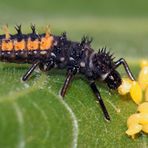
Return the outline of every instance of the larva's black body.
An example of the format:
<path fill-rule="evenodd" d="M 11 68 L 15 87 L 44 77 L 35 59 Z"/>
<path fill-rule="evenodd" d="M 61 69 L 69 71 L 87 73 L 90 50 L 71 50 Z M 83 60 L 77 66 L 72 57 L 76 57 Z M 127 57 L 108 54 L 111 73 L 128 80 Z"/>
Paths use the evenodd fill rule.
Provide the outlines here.
<path fill-rule="evenodd" d="M 56 36 L 52 35 L 53 37 L 53 44 L 51 48 L 47 50 L 42 50 L 38 49 L 34 50 L 24 49 L 25 50 L 16 51 L 15 49 L 8 51 L 0 51 L 0 60 L 5 62 L 20 63 L 26 63 L 33 64 L 37 61 L 41 61 L 39 62 L 46 65 L 45 66 L 51 63 L 53 63 L 52 67 L 57 67 L 62 69 L 76 68 L 75 70 L 76 72 L 79 68 L 79 72 L 84 74 L 89 75 L 89 65 L 90 57 L 94 52 L 90 47 L 90 45 L 84 44 L 84 40 L 88 40 L 85 38 L 83 38 L 83 40 L 81 43 L 68 40 L 65 33 L 64 33 L 60 36 Z M 28 35 L 22 35 L 24 36 L 20 39 L 24 39 L 27 45 L 27 41 L 29 37 L 30 39 L 30 34 Z M 11 40 L 17 40 L 18 36 L 16 35 L 11 35 L 10 41 Z M 45 34 L 41 34 L 32 39 L 33 40 L 38 38 L 39 39 L 45 36 Z M 0 43 L 4 38 L 5 40 L 5 35 L 1 35 L 0 39 Z"/>
<path fill-rule="evenodd" d="M 101 98 L 101 96 L 95 84 L 95 80 L 98 79 L 106 83 L 112 89 L 116 89 L 120 86 L 121 82 L 121 78 L 119 74 L 115 69 L 122 63 L 130 79 L 135 80 L 127 64 L 123 58 L 119 59 L 118 61 L 114 61 L 112 57 L 108 51 L 104 48 L 96 52 L 92 49 L 90 45 L 92 40 L 87 37 L 82 38 L 81 42 L 74 42 L 67 39 L 65 32 L 61 36 L 57 36 L 50 34 L 47 32 L 44 34 L 36 34 L 34 25 L 32 28 L 32 33 L 27 35 L 21 33 L 21 26 L 17 26 L 16 29 L 18 33 L 15 35 L 9 35 L 6 31 L 6 35 L 0 35 L 0 61 L 16 63 L 28 63 L 32 65 L 23 77 L 23 79 L 25 82 L 37 66 L 43 71 L 48 71 L 52 68 L 56 67 L 62 69 L 67 69 L 67 76 L 63 86 L 61 90 L 61 96 L 64 97 L 68 86 L 71 80 L 75 74 L 80 73 L 86 76 L 89 82 L 89 84 L 97 98 L 100 104 L 106 119 L 110 120 L 108 113 L 104 104 Z"/>

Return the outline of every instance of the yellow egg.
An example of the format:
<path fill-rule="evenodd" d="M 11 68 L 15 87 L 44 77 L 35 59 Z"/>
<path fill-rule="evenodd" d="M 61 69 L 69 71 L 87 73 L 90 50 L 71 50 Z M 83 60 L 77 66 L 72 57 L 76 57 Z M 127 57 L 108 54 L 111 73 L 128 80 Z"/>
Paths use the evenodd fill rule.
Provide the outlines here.
<path fill-rule="evenodd" d="M 124 95 L 128 93 L 129 93 L 131 87 L 132 81 L 130 79 L 126 78 L 122 78 L 122 83 L 118 88 L 118 90 L 119 94 Z"/>
<path fill-rule="evenodd" d="M 130 91 L 130 93 L 131 97 L 136 104 L 139 104 L 142 100 L 142 91 L 140 85 L 135 81 L 133 81 L 132 84 Z"/>
<path fill-rule="evenodd" d="M 148 66 L 146 66 L 142 68 L 139 74 L 138 81 L 142 89 L 145 90 L 146 88 L 147 86 L 148 88 Z"/>
<path fill-rule="evenodd" d="M 145 100 L 148 101 L 148 86 L 145 92 Z"/>
<path fill-rule="evenodd" d="M 148 113 L 148 102 L 145 102 L 141 104 L 138 106 L 137 112 L 138 111 L 142 113 Z"/>
<path fill-rule="evenodd" d="M 140 62 L 140 67 L 143 68 L 143 67 L 148 66 L 148 60 L 144 59 Z"/>
<path fill-rule="evenodd" d="M 139 123 L 143 125 L 144 125 L 148 124 L 148 113 L 138 113 L 140 114 Z"/>
<path fill-rule="evenodd" d="M 127 122 L 127 126 L 130 127 L 130 125 L 137 124 L 139 123 L 140 115 L 139 113 L 134 113 L 136 114 L 132 114 L 128 119 Z"/>
<path fill-rule="evenodd" d="M 142 126 L 142 131 L 146 133 L 148 133 L 148 124 Z"/>
<path fill-rule="evenodd" d="M 126 132 L 127 135 L 134 137 L 135 134 L 139 133 L 142 129 L 142 125 L 138 124 L 132 124 L 128 129 Z"/>

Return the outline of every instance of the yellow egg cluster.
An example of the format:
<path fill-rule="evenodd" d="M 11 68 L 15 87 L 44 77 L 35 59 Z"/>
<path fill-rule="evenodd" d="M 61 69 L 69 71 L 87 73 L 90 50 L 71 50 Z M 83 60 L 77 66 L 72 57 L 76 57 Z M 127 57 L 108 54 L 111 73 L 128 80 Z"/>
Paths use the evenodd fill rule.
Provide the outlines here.
<path fill-rule="evenodd" d="M 139 112 L 137 113 L 136 113 L 130 116 L 127 121 L 128 131 L 127 129 L 126 134 L 132 137 L 133 138 L 135 138 L 135 135 L 141 131 L 146 132 L 144 133 L 148 133 L 148 102 L 145 102 L 139 105 L 137 111 Z"/>
<path fill-rule="evenodd" d="M 119 94 L 123 95 L 127 95 L 125 94 L 130 93 L 130 95 L 133 100 L 136 104 L 139 104 L 142 100 L 142 90 L 138 82 L 134 81 L 131 81 L 131 80 L 127 78 L 123 78 L 122 81 L 122 83 L 118 89 Z"/>
<path fill-rule="evenodd" d="M 131 80 L 127 78 L 123 78 L 122 80 L 122 84 L 121 85 L 118 89 L 119 94 L 121 95 L 125 95 L 129 93 L 132 99 L 136 104 L 140 104 L 139 106 L 138 105 L 137 113 L 134 114 L 129 117 L 127 121 L 127 125 L 128 129 L 125 133 L 133 138 L 135 138 L 135 135 L 141 131 L 148 134 L 148 65 L 148 60 L 143 60 L 141 63 L 141 70 L 139 74 L 138 81 L 131 81 Z M 141 104 L 140 105 L 141 100 L 142 102 L 142 96 L 143 92 L 145 93 L 144 100 L 145 101 L 147 101 Z"/>
<path fill-rule="evenodd" d="M 138 81 L 139 82 L 135 81 L 131 81 L 131 80 L 127 78 L 123 78 L 122 81 L 122 83 L 118 89 L 119 94 L 123 95 L 127 95 L 125 94 L 130 93 L 130 95 L 133 100 L 136 104 L 139 104 L 142 100 L 142 91 L 145 91 L 145 100 L 148 101 L 148 60 L 142 60 L 141 63 L 141 70 L 139 74 Z"/>
<path fill-rule="evenodd" d="M 148 89 L 147 87 L 145 94 L 146 101 L 148 101 Z"/>
<path fill-rule="evenodd" d="M 138 81 L 140 85 L 143 90 L 147 90 L 145 89 L 148 88 L 148 60 L 143 60 L 141 63 L 141 72 L 140 70 Z"/>

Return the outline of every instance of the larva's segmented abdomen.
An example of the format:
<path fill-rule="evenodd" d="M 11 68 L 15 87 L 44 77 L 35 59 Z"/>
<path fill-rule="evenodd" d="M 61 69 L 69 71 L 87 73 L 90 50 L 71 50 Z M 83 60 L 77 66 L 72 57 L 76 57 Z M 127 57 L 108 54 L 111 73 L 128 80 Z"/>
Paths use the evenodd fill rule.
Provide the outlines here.
<path fill-rule="evenodd" d="M 20 27 L 19 25 L 17 29 L 18 33 L 19 34 L 11 35 L 6 31 L 6 34 L 0 36 L 0 59 L 1 61 L 16 62 L 27 63 L 31 63 L 35 60 L 40 59 L 45 59 L 49 57 L 51 52 L 53 48 L 54 38 L 49 32 L 47 32 L 44 34 L 39 35 L 35 33 L 35 29 L 33 26 L 32 31 L 34 31 L 30 34 L 26 35 L 21 33 Z"/>
<path fill-rule="evenodd" d="M 8 29 L 7 27 L 4 28 L 5 34 L 0 36 L 0 61 L 3 61 L 15 63 L 30 63 L 30 64 L 38 62 L 44 64 L 53 65 L 59 68 L 74 69 L 79 69 L 80 72 L 83 73 L 88 69 L 89 69 L 89 64 L 90 56 L 94 51 L 90 47 L 91 39 L 90 41 L 87 37 L 83 37 L 81 42 L 75 42 L 68 40 L 65 33 L 59 36 L 55 36 L 51 34 L 48 30 L 43 34 L 37 34 L 35 31 L 35 27 L 31 25 L 32 33 L 28 34 L 22 34 L 21 30 L 21 26 L 17 26 L 16 29 L 18 33 L 14 35 L 9 34 Z"/>

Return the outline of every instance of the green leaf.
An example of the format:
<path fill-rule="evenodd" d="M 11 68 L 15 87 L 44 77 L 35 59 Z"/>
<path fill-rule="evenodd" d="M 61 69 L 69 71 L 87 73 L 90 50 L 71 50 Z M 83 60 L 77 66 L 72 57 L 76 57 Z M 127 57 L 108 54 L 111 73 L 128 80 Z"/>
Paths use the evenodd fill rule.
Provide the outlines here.
<path fill-rule="evenodd" d="M 59 97 L 58 93 L 62 85 L 65 78 L 65 72 L 60 70 L 52 70 L 48 75 L 42 74 L 42 75 L 35 73 L 33 77 L 26 83 L 20 82 L 21 75 L 25 72 L 27 67 L 23 66 L 23 67 L 11 64 L 1 64 L 0 73 L 1 81 L 0 94 L 1 92 L 0 103 L 0 147 L 8 148 L 19 147 L 37 147 L 75 147 L 75 146 L 82 147 L 120 147 L 140 147 L 146 147 L 148 138 L 142 132 L 136 140 L 130 138 L 125 134 L 126 128 L 126 121 L 130 114 L 134 113 L 137 107 L 130 98 L 123 98 L 118 95 L 116 91 L 110 91 L 105 85 L 98 83 L 97 86 L 99 87 L 100 91 L 111 117 L 111 122 L 109 123 L 105 121 L 98 103 L 95 98 L 92 92 L 83 76 L 78 75 L 73 82 L 64 100 Z M 136 72 L 139 69 L 136 67 L 132 69 Z"/>
<path fill-rule="evenodd" d="M 7 85 L 7 89 L 2 90 L 6 93 L 0 97 L 0 132 L 1 130 L 0 137 L 0 147 L 29 147 L 40 147 L 44 146 L 48 147 L 59 147 L 63 145 L 70 148 L 72 139 L 72 122 L 69 113 L 62 103 L 59 101 L 58 97 L 49 91 L 44 86 L 44 82 L 46 82 L 42 76 L 39 80 L 36 80 L 31 84 L 21 84 L 22 90 L 17 85 L 17 80 L 20 76 L 21 73 L 16 72 L 14 76 L 9 74 L 9 76 L 7 75 L 3 76 L 3 81 L 10 82 Z M 9 81 L 9 78 L 13 78 L 13 80 Z M 14 86 L 17 87 L 13 91 Z M 8 71 L 13 73 L 11 70 Z M 26 86 L 27 85 L 27 89 Z"/>
<path fill-rule="evenodd" d="M 72 147 L 85 148 L 115 148 L 113 147 L 122 148 L 128 147 L 135 148 L 148 148 L 148 136 L 141 132 L 138 137 L 133 140 L 124 133 L 127 129 L 126 122 L 128 117 L 136 111 L 137 106 L 129 97 L 125 98 L 119 96 L 117 92 L 109 90 L 103 83 L 96 82 L 111 117 L 111 123 L 105 122 L 102 112 L 96 99 L 83 76 L 79 75 L 76 76 L 64 100 L 59 97 L 59 91 L 65 79 L 66 70 L 52 70 L 47 75 L 42 73 L 34 73 L 32 77 L 24 84 L 20 79 L 30 65 L 8 64 L 1 63 L 0 66 L 0 148 L 68 148 Z M 27 0 L 23 1 L 15 0 L 6 0 L 0 2 L 0 12 L 1 24 L 9 23 L 9 27 L 11 34 L 15 33 L 13 26 L 21 22 L 23 27 L 23 33 L 30 33 L 30 22 L 35 23 L 37 27 L 37 31 L 42 32 L 44 31 L 43 27 L 50 23 L 52 34 L 59 34 L 66 30 L 68 38 L 74 41 L 79 41 L 83 35 L 88 35 L 94 38 L 91 48 L 96 49 L 106 46 L 115 53 L 116 59 L 122 57 L 126 59 L 135 75 L 137 76 L 139 71 L 139 61 L 143 58 L 147 59 L 148 51 L 148 28 L 147 9 L 148 5 L 140 1 L 136 1 L 130 2 L 126 0 L 122 2 L 115 0 L 106 2 L 97 0 L 91 2 L 87 0 L 83 1 L 77 0 L 68 2 L 67 0 L 61 2 L 45 0 L 40 1 L 34 0 Z M 121 67 L 119 70 L 124 76 L 126 74 Z M 133 6 L 129 5 L 133 2 Z"/>

